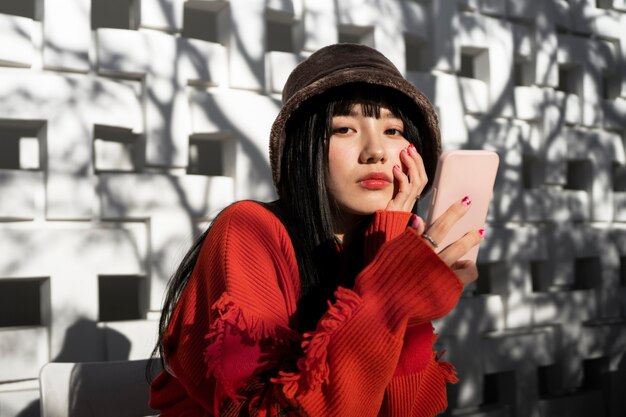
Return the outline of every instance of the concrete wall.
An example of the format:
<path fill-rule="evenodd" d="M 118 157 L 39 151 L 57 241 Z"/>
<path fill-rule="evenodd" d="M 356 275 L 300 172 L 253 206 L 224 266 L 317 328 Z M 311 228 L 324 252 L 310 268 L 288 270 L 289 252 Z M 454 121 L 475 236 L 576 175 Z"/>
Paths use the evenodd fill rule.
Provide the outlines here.
<path fill-rule="evenodd" d="M 268 130 L 280 106 L 279 94 L 289 72 L 306 54 L 336 41 L 361 42 L 380 49 L 433 100 L 440 114 L 445 148 L 484 148 L 499 151 L 502 163 L 480 260 L 481 280 L 467 289 L 456 311 L 436 324 L 449 359 L 456 364 L 462 381 L 450 390 L 451 410 L 471 416 L 626 416 L 626 192 L 626 2 L 622 0 L 419 0 L 3 0 L 0 4 L 0 417 L 38 415 L 38 371 L 45 362 L 107 360 L 146 357 L 152 346 L 164 285 L 191 240 L 224 205 L 242 198 L 273 199 L 267 154 Z"/>

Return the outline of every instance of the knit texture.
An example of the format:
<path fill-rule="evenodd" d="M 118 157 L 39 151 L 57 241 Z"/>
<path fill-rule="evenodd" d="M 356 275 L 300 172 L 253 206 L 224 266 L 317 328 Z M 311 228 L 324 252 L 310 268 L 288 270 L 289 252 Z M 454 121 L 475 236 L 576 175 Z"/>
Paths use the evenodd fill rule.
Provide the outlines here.
<path fill-rule="evenodd" d="M 174 312 L 164 340 L 165 356 L 171 373 L 162 372 L 152 384 L 150 406 L 161 411 L 161 416 L 282 415 L 321 417 L 434 416 L 447 407 L 445 383 L 457 381 L 452 366 L 438 360 L 432 349 L 434 338 L 431 321 L 448 313 L 457 303 L 463 287 L 456 276 L 408 225 L 410 213 L 380 211 L 374 215 L 365 237 L 367 267 L 356 277 L 354 288 L 339 288 L 315 330 L 302 335 L 295 331 L 296 304 L 300 295 L 298 268 L 293 248 L 286 230 L 278 218 L 260 204 L 248 201 L 231 205 L 216 220 L 203 245 L 197 264 Z"/>

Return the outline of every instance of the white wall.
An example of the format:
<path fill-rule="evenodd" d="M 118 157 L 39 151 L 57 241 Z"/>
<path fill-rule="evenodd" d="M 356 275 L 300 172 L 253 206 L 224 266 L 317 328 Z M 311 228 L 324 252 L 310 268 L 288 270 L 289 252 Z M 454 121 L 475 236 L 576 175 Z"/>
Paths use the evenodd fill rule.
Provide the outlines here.
<path fill-rule="evenodd" d="M 624 143 L 626 131 L 626 3 L 622 0 L 534 0 L 530 1 L 452 0 L 4 0 L 0 5 L 0 417 L 37 415 L 37 378 L 40 367 L 48 361 L 108 360 L 146 357 L 154 341 L 155 324 L 165 283 L 192 238 L 223 206 L 241 198 L 274 199 L 267 153 L 269 127 L 280 107 L 280 91 L 289 72 L 301 59 L 322 46 L 339 41 L 356 41 L 379 48 L 433 101 L 440 114 L 445 148 L 487 148 L 500 152 L 501 168 L 480 260 L 481 279 L 467 290 L 454 313 L 436 324 L 449 359 L 456 364 L 462 381 L 450 390 L 451 409 L 474 416 L 624 415 L 626 380 L 626 174 Z"/>

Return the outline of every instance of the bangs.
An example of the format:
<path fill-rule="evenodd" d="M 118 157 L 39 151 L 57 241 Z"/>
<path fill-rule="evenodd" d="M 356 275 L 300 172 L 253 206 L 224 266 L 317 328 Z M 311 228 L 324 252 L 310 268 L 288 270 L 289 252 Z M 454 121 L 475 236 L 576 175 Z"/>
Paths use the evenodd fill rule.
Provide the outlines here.
<path fill-rule="evenodd" d="M 383 108 L 389 110 L 393 116 L 400 117 L 407 113 L 405 109 L 411 108 L 412 103 L 407 97 L 393 89 L 377 85 L 362 83 L 351 83 L 330 90 L 325 93 L 327 102 L 328 116 L 348 116 L 353 114 L 353 109 L 355 105 L 360 105 L 361 111 L 361 115 L 365 117 L 381 118 L 381 111 Z"/>

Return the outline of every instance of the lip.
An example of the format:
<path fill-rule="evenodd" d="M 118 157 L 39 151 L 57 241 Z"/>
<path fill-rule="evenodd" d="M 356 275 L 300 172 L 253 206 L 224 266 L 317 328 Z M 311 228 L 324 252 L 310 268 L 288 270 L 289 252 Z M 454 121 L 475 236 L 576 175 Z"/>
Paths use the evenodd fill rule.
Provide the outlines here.
<path fill-rule="evenodd" d="M 391 177 L 384 173 L 380 172 L 372 172 L 358 179 L 357 182 L 361 187 L 371 190 L 379 190 L 388 187 L 392 182 Z"/>

